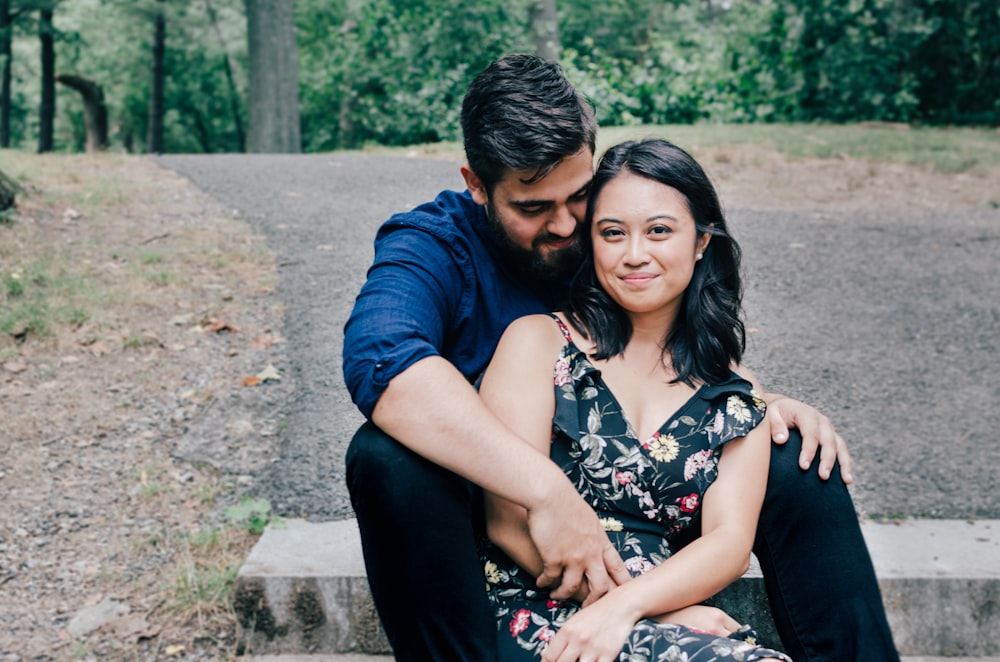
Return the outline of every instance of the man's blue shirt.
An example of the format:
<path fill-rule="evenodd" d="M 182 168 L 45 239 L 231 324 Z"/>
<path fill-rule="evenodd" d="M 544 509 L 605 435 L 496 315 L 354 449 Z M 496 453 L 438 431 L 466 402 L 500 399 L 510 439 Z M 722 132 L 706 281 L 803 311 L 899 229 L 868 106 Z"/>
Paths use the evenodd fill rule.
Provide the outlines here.
<path fill-rule="evenodd" d="M 486 367 L 506 326 L 513 320 L 524 315 L 545 312 L 557 307 L 565 290 L 548 282 L 532 282 L 505 271 L 482 207 L 474 202 L 468 192 L 444 191 L 431 202 L 391 217 L 378 231 L 375 241 L 375 258 L 346 325 L 343 358 L 344 378 L 353 400 L 366 417 L 370 417 L 375 404 L 391 380 L 420 359 L 438 355 L 448 360 L 469 380 L 473 382 Z"/>

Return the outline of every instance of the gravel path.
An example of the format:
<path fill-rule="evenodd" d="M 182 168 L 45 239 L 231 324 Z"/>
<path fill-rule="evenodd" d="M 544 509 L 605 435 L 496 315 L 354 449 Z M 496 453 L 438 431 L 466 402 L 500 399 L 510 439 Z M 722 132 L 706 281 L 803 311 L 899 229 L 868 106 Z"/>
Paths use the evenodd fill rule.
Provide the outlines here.
<path fill-rule="evenodd" d="M 962 518 L 1000 518 L 1000 444 L 995 440 L 1000 414 L 1000 210 L 985 208 L 946 215 L 926 211 L 887 213 L 729 209 L 730 221 L 744 248 L 748 287 L 746 304 L 750 341 L 747 360 L 769 390 L 785 392 L 811 403 L 832 418 L 849 443 L 857 465 L 854 493 L 859 510 L 868 514 Z M 155 162 L 184 174 L 211 195 L 244 215 L 264 234 L 279 263 L 279 293 L 285 304 L 286 371 L 293 383 L 286 422 L 269 468 L 255 478 L 254 495 L 268 498 L 281 514 L 333 520 L 352 515 L 343 477 L 343 455 L 351 435 L 361 421 L 342 383 L 341 370 L 342 328 L 371 259 L 374 231 L 387 216 L 430 199 L 439 189 L 461 187 L 457 164 L 449 161 L 355 154 L 290 156 L 163 156 Z"/>

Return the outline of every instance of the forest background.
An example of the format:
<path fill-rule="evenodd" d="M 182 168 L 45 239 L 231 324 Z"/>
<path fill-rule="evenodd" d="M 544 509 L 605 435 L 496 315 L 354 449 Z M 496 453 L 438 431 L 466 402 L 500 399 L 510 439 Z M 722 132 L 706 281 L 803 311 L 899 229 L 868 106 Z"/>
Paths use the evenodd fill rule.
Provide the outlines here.
<path fill-rule="evenodd" d="M 494 58 L 506 52 L 528 51 L 559 60 L 572 80 L 594 101 L 601 126 L 700 122 L 741 123 L 886 121 L 922 125 L 1000 125 L 1000 6 L 993 0 L 609 0 L 599 3 L 575 0 L 289 0 L 0 0 L 0 147 L 78 152 L 88 149 L 88 125 L 103 119 L 107 132 L 90 138 L 89 148 L 139 152 L 319 151 L 377 144 L 402 145 L 460 139 L 459 106 L 468 81 Z M 253 90 L 253 79 L 268 70 L 257 90 L 294 82 L 289 93 L 268 107 Z M 292 137 L 252 139 L 253 125 L 272 132 L 291 120 Z M 85 99 L 101 101 L 104 117 L 88 116 Z"/>

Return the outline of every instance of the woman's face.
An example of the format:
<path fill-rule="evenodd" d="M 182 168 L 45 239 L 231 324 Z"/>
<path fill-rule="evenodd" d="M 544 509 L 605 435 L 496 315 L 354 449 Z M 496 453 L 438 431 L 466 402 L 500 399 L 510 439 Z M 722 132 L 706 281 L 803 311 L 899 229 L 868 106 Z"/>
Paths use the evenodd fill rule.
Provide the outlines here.
<path fill-rule="evenodd" d="M 672 318 L 692 277 L 698 254 L 703 253 L 710 239 L 708 234 L 697 235 L 696 225 L 683 195 L 675 189 L 650 179 L 624 172 L 605 184 L 596 201 L 591 229 L 595 271 L 598 281 L 608 294 L 627 311 L 634 314 L 657 312 L 667 313 Z"/>

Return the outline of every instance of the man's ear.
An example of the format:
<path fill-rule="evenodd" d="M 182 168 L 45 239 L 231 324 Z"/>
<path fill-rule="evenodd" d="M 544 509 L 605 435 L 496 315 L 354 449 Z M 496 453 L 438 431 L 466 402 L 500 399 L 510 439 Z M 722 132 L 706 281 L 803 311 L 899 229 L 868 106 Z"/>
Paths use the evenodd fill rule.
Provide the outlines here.
<path fill-rule="evenodd" d="M 475 174 L 467 164 L 461 166 L 461 173 L 467 187 L 471 194 L 473 199 L 477 204 L 485 206 L 488 202 L 488 195 L 484 185 L 479 176 Z"/>

